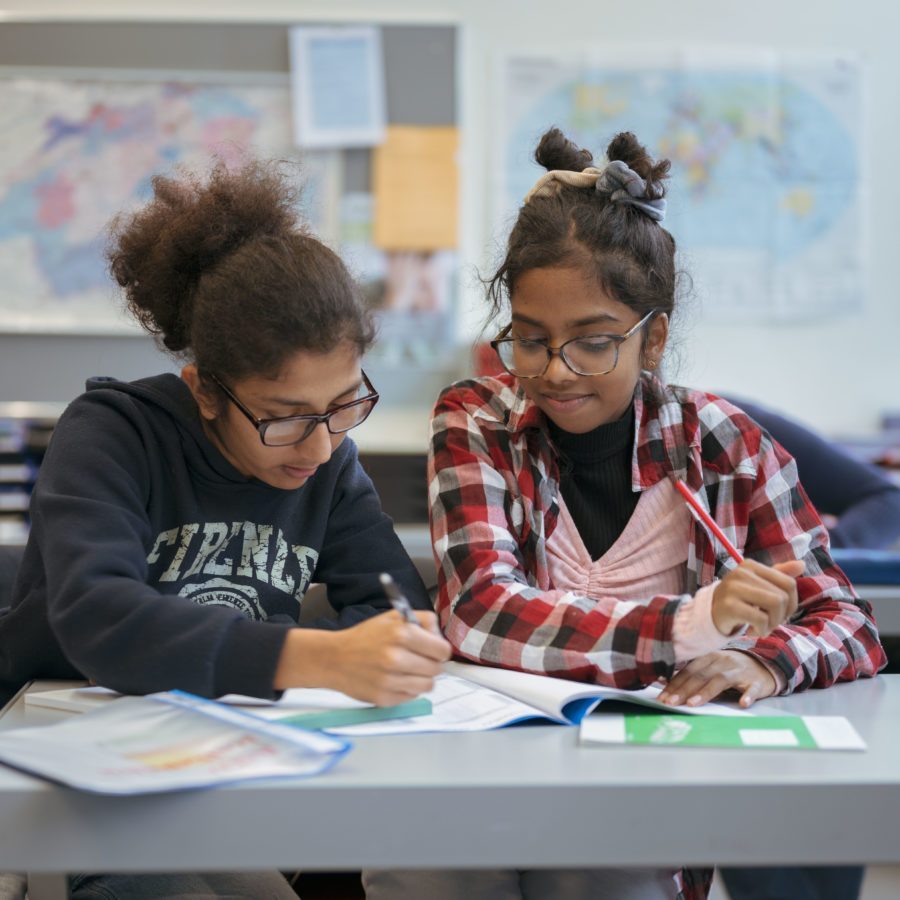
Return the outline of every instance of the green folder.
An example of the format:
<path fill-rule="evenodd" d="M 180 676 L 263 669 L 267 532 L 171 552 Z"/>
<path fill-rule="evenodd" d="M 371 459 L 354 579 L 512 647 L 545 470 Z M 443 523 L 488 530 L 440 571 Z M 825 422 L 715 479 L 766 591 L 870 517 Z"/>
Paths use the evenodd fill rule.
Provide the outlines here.
<path fill-rule="evenodd" d="M 657 714 L 621 714 L 601 713 L 585 718 L 581 724 L 581 742 L 585 744 L 625 744 L 649 746 L 684 746 L 759 749 L 765 748 L 814 750 L 819 749 L 848 750 L 864 750 L 865 743 L 846 718 L 835 716 L 766 716 L 762 715 L 740 716 Z"/>
<path fill-rule="evenodd" d="M 384 707 L 370 707 L 303 713 L 287 716 L 276 720 L 282 724 L 313 730 L 320 730 L 399 718 L 405 718 L 430 714 L 432 710 L 432 703 L 427 699 L 421 697 L 402 704 Z"/>
<path fill-rule="evenodd" d="M 816 743 L 802 719 L 794 716 L 741 718 L 702 716 L 626 715 L 626 742 L 637 744 L 681 744 L 690 746 L 739 747 L 749 746 L 815 748 Z"/>

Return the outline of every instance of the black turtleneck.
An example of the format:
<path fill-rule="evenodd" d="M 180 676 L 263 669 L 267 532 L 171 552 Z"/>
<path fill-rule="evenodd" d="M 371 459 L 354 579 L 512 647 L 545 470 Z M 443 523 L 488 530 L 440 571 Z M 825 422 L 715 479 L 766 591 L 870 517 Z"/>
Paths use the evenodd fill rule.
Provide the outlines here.
<path fill-rule="evenodd" d="M 565 432 L 549 421 L 550 434 L 561 455 L 560 460 L 561 493 L 582 539 L 593 560 L 600 558 L 620 536 L 636 507 L 640 495 L 632 490 L 631 468 L 635 420 L 633 404 L 621 419 L 601 426 L 584 434 Z"/>

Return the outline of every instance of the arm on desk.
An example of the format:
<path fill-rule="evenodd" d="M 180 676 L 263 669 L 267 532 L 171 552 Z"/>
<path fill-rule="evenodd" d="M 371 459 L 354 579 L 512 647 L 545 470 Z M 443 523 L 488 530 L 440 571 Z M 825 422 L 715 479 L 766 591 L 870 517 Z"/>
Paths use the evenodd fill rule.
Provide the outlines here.
<path fill-rule="evenodd" d="M 750 654 L 777 671 L 784 678 L 783 694 L 812 687 L 826 687 L 836 682 L 874 675 L 884 666 L 886 660 L 869 604 L 858 598 L 846 577 L 830 556 L 826 531 L 798 479 L 795 462 L 781 445 L 763 431 L 759 455 L 759 467 L 750 504 L 746 555 L 770 564 L 781 561 L 788 556 L 802 559 L 806 573 L 797 580 L 799 606 L 791 619 L 762 639 L 740 638 L 728 646 Z"/>
<path fill-rule="evenodd" d="M 737 399 L 736 404 L 742 408 L 795 458 L 801 483 L 819 513 L 837 517 L 837 524 L 829 530 L 832 547 L 880 548 L 890 547 L 900 536 L 900 488 L 875 467 L 858 460 L 838 446 L 797 422 L 749 402 Z"/>

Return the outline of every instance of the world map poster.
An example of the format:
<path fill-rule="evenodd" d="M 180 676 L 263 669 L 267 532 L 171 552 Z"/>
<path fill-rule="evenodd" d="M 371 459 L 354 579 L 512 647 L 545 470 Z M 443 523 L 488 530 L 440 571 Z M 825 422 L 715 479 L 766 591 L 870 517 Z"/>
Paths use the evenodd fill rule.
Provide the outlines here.
<path fill-rule="evenodd" d="M 109 223 L 116 214 L 133 211 L 150 196 L 152 176 L 182 167 L 204 173 L 215 156 L 229 166 L 239 164 L 246 152 L 265 157 L 290 158 L 292 147 L 288 85 L 193 84 L 184 82 L 11 78 L 0 81 L 0 247 L 0 328 L 7 331 L 126 333 L 132 328 L 121 309 L 118 291 L 107 272 L 104 255 Z M 310 183 L 303 202 L 314 206 L 321 183 L 316 165 L 304 167 Z"/>
<path fill-rule="evenodd" d="M 599 160 L 615 133 L 631 130 L 655 157 L 672 160 L 666 226 L 676 239 L 681 267 L 689 274 L 705 320 L 728 322 L 803 321 L 852 314 L 859 310 L 864 293 L 860 207 L 864 183 L 862 172 L 862 78 L 859 63 L 845 57 L 690 51 L 656 55 L 618 50 L 549 55 L 521 53 L 507 57 L 497 66 L 495 109 L 498 129 L 494 162 L 494 224 L 501 233 L 543 170 L 531 158 L 540 135 L 554 124 Z"/>

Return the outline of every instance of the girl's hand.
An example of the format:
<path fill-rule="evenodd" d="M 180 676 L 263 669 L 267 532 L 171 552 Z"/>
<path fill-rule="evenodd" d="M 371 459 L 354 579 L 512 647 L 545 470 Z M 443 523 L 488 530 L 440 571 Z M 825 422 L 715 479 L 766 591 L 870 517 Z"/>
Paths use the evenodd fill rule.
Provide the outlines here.
<path fill-rule="evenodd" d="M 431 690 L 434 678 L 451 655 L 450 645 L 440 634 L 435 614 L 430 612 L 415 612 L 422 628 L 406 623 L 399 613 L 390 610 L 345 630 L 327 633 L 334 640 L 330 659 L 326 660 L 325 685 L 361 700 L 383 706 L 403 703 Z"/>
<path fill-rule="evenodd" d="M 838 517 L 834 515 L 828 514 L 820 513 L 820 516 L 824 525 L 829 531 L 837 527 L 838 523 Z"/>
<path fill-rule="evenodd" d="M 660 695 L 659 700 L 671 705 L 685 704 L 691 706 L 698 706 L 711 700 L 728 690 L 738 690 L 741 694 L 739 702 L 741 707 L 748 708 L 757 700 L 774 694 L 778 687 L 776 680 L 765 666 L 749 654 L 735 650 L 721 650 L 696 658 L 679 671 L 669 682 Z"/>
<path fill-rule="evenodd" d="M 715 626 L 723 635 L 731 635 L 745 625 L 750 626 L 756 636 L 765 636 L 791 617 L 797 608 L 798 600 L 796 578 L 804 572 L 804 563 L 798 559 L 770 567 L 750 559 L 745 559 L 737 568 L 728 573 L 716 587 L 713 595 L 711 612 Z"/>

